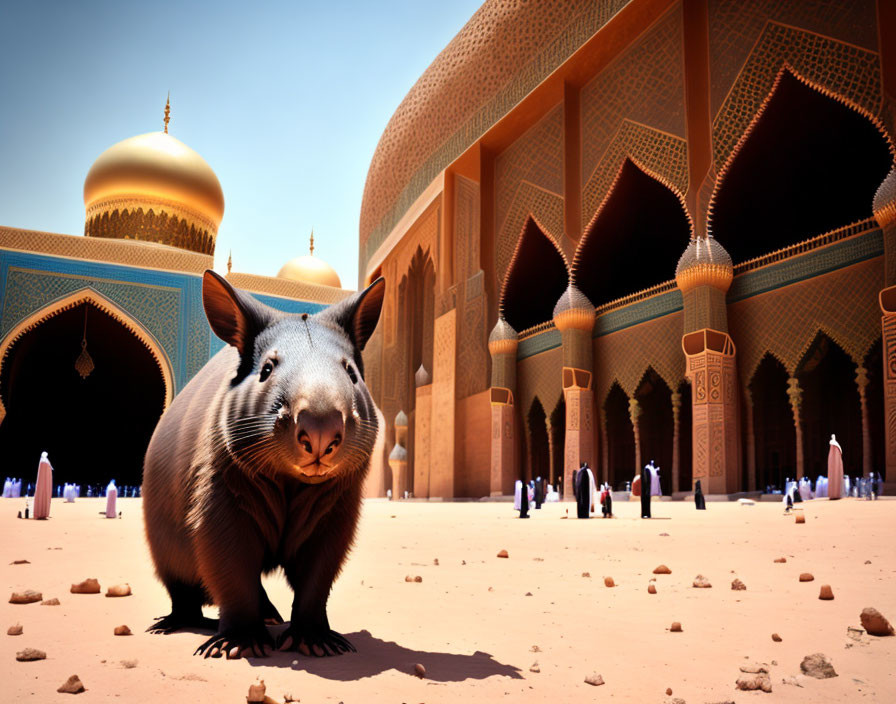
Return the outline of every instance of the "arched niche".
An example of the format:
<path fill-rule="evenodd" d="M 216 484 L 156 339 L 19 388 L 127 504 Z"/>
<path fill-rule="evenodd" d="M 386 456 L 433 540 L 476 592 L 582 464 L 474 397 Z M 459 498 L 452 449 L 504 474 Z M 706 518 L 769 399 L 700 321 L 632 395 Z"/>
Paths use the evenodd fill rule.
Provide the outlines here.
<path fill-rule="evenodd" d="M 523 473 L 522 480 L 526 481 L 539 477 L 548 478 L 550 470 L 550 456 L 547 423 L 547 418 L 541 401 L 536 397 L 533 401 L 527 414 L 526 423 L 528 432 L 527 437 L 528 460 L 525 467 L 520 467 Z"/>
<path fill-rule="evenodd" d="M 661 491 L 665 495 L 670 495 L 675 490 L 672 485 L 673 435 L 673 415 L 670 389 L 666 383 L 652 367 L 648 367 L 639 384 L 635 394 L 641 408 L 641 414 L 638 420 L 642 462 L 646 464 L 652 460 L 661 469 L 660 474 Z"/>
<path fill-rule="evenodd" d="M 871 119 L 847 102 L 826 94 L 795 75 L 789 68 L 783 68 L 771 92 L 722 170 L 711 199 L 708 227 L 736 262 L 744 261 L 871 216 L 871 203 L 876 190 L 889 171 L 893 161 L 889 143 L 880 129 Z"/>
<path fill-rule="evenodd" d="M 552 319 L 554 306 L 569 284 L 569 272 L 563 255 L 555 243 L 531 216 L 526 220 L 501 290 L 500 303 L 503 317 L 514 329 L 520 332 L 535 325 Z"/>
<path fill-rule="evenodd" d="M 761 360 L 748 384 L 752 404 L 757 482 L 757 488 L 764 492 L 769 488 L 784 489 L 784 478 L 793 478 L 796 473 L 796 436 L 793 414 L 788 394 L 788 374 L 783 364 L 768 352 Z"/>
<path fill-rule="evenodd" d="M 618 383 L 614 382 L 604 401 L 603 407 L 606 421 L 606 426 L 608 473 L 608 481 L 613 489 L 620 490 L 635 476 L 635 440 L 629 412 L 629 399 Z"/>
<path fill-rule="evenodd" d="M 674 278 L 676 264 L 687 245 L 693 229 L 680 194 L 640 167 L 630 159 L 625 159 L 610 191 L 586 229 L 575 256 L 572 268 L 575 283 L 596 307 Z"/>

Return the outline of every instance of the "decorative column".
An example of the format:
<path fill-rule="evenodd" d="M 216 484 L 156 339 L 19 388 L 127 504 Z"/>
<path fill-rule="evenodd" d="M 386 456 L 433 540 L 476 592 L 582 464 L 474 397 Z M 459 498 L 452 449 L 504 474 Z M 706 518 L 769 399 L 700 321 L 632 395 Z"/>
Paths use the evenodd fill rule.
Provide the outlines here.
<path fill-rule="evenodd" d="M 756 491 L 757 486 L 755 451 L 754 411 L 751 391 L 748 386 L 745 390 L 745 402 L 747 417 L 747 469 L 748 491 Z"/>
<path fill-rule="evenodd" d="M 885 458 L 886 469 L 885 476 L 891 481 L 896 475 L 896 168 L 889 173 L 876 192 L 872 205 L 874 215 L 883 232 L 885 268 L 885 288 L 879 293 L 879 302 L 882 312 L 884 395 Z"/>
<path fill-rule="evenodd" d="M 739 490 L 738 411 L 738 390 L 734 344 L 727 332 L 727 310 L 725 296 L 733 278 L 733 267 L 730 256 L 712 236 L 698 236 L 691 239 L 676 268 L 676 282 L 682 293 L 684 310 L 684 333 L 682 345 L 686 360 L 686 375 L 691 382 L 693 466 L 692 481 L 701 480 L 707 493 L 732 493 Z"/>
<path fill-rule="evenodd" d="M 673 447 L 672 470 L 672 479 L 671 492 L 674 493 L 680 490 L 680 417 L 681 395 L 677 390 L 671 393 L 671 400 L 673 419 Z"/>
<path fill-rule="evenodd" d="M 639 420 L 642 410 L 636 398 L 629 399 L 629 413 L 633 429 L 635 452 L 634 460 L 635 462 L 635 476 L 641 472 L 642 466 L 640 443 Z M 644 486 L 641 490 L 644 491 Z"/>
<path fill-rule="evenodd" d="M 856 381 L 860 398 L 860 402 L 862 426 L 863 468 L 863 477 L 869 477 L 872 470 L 871 443 L 866 392 L 868 383 L 867 369 L 862 366 L 858 366 L 856 370 Z"/>
<path fill-rule="evenodd" d="M 794 420 L 796 443 L 796 479 L 802 479 L 804 475 L 804 453 L 801 420 L 801 407 L 802 391 L 799 385 L 798 379 L 791 376 L 788 380 L 788 387 L 787 392 L 791 405 Z"/>
<path fill-rule="evenodd" d="M 415 374 L 415 391 L 416 395 L 415 416 L 414 476 L 414 496 L 421 498 L 429 498 L 431 450 L 432 383 L 431 377 L 422 364 Z"/>
<path fill-rule="evenodd" d="M 596 455 L 594 444 L 592 370 L 592 334 L 594 323 L 594 307 L 585 295 L 571 283 L 556 304 L 553 313 L 553 320 L 562 337 L 563 367 L 561 377 L 566 409 L 566 422 L 564 458 L 563 499 L 574 500 L 573 473 L 586 461 L 594 471 Z"/>
<path fill-rule="evenodd" d="M 516 358 L 518 343 L 518 333 L 501 316 L 489 337 L 488 346 L 492 361 L 490 398 L 491 418 L 491 451 L 490 496 L 512 495 L 514 482 L 516 478 L 514 453 L 515 433 L 514 395 L 516 383 Z"/>
<path fill-rule="evenodd" d="M 408 454 L 406 449 L 408 425 L 408 420 L 404 411 L 399 411 L 394 422 L 396 437 L 396 442 L 389 456 L 389 463 L 392 470 L 392 500 L 398 500 L 403 498 L 403 493 L 407 488 L 407 466 Z"/>

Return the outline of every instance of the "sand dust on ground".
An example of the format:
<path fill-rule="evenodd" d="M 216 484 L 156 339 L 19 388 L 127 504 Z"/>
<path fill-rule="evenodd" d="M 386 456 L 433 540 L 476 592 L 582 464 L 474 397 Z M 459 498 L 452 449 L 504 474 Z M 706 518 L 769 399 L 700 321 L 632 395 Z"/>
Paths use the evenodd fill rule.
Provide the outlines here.
<path fill-rule="evenodd" d="M 16 520 L 21 501 L 0 499 L 0 582 L 4 590 L 0 636 L 0 679 L 6 702 L 151 702 L 156 701 L 242 703 L 255 678 L 265 679 L 268 695 L 280 703 L 288 695 L 304 703 L 520 701 L 571 702 L 746 702 L 896 702 L 896 637 L 876 638 L 846 630 L 860 627 L 860 610 L 871 605 L 896 624 L 896 501 L 822 500 L 804 503 L 805 525 L 784 514 L 780 503 L 712 503 L 701 513 L 685 502 L 654 503 L 654 520 L 639 520 L 637 503 L 615 503 L 616 519 L 576 520 L 574 504 L 548 504 L 520 521 L 508 503 L 366 502 L 355 548 L 333 590 L 329 608 L 330 624 L 353 642 L 359 653 L 319 659 L 283 652 L 264 659 L 202 659 L 191 654 L 208 636 L 189 631 L 166 636 L 144 633 L 155 617 L 169 613 L 167 594 L 155 577 L 144 537 L 140 499 L 121 499 L 122 519 L 102 519 L 103 499 L 82 499 L 71 505 L 53 501 L 50 521 Z M 770 673 L 773 693 L 735 691 L 741 665 L 764 664 Z M 826 653 L 839 676 L 819 681 L 799 674 L 804 655 Z M 265 580 L 269 595 L 284 617 L 289 615 L 291 592 L 279 573 Z M 30 588 L 61 601 L 59 606 L 6 604 L 11 592 Z M 100 580 L 102 594 L 70 594 L 70 585 L 92 576 Z M 78 696 L 55 692 L 74 673 L 88 690 Z M 45 661 L 16 662 L 15 654 L 28 646 L 47 652 Z M 105 598 L 108 586 L 129 583 L 133 596 Z M 835 600 L 818 600 L 821 584 L 831 584 Z M 713 585 L 699 590 L 691 585 L 700 573 Z M 25 634 L 8 637 L 6 629 L 20 622 Z M 135 635 L 113 636 L 118 625 L 128 625 Z M 595 687 L 584 682 L 594 672 L 606 683 Z M 671 567 L 671 574 L 652 574 L 660 563 Z M 812 572 L 815 581 L 799 583 L 801 572 Z M 425 666 L 425 679 L 413 674 L 417 663 Z M 672 621 L 681 622 L 682 632 L 670 633 Z M 422 576 L 422 582 L 405 582 L 407 575 Z M 731 590 L 735 577 L 747 590 Z M 656 594 L 647 593 L 650 580 L 655 578 Z"/>

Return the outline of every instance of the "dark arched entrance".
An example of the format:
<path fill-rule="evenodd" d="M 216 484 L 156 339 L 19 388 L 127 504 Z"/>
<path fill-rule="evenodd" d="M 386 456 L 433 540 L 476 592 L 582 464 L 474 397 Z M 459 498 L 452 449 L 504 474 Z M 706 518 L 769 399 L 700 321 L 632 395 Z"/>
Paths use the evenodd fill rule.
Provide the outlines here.
<path fill-rule="evenodd" d="M 802 390 L 801 418 L 803 431 L 804 473 L 811 478 L 826 474 L 830 435 L 834 432 L 843 449 L 844 474 L 854 477 L 862 475 L 862 440 L 860 399 L 855 379 L 856 365 L 842 349 L 826 335 L 819 333 L 799 367 L 797 374 Z"/>
<path fill-rule="evenodd" d="M 604 404 L 607 432 L 607 449 L 609 482 L 615 490 L 624 489 L 625 483 L 631 481 L 635 474 L 635 455 L 634 434 L 630 418 L 628 397 L 617 384 L 613 384 Z"/>
<path fill-rule="evenodd" d="M 131 331 L 110 315 L 86 301 L 49 318 L 26 333 L 11 346 L 0 370 L 0 390 L 7 413 L 0 427 L 0 455 L 7 473 L 33 478 L 41 452 L 46 450 L 54 467 L 54 485 L 72 481 L 83 485 L 105 485 L 113 477 L 120 486 L 141 484 L 143 457 L 166 400 L 165 384 L 155 357 Z M 85 329 L 85 312 L 87 349 L 95 367 L 85 379 L 75 369 Z"/>
<path fill-rule="evenodd" d="M 693 442 L 691 385 L 687 381 L 683 381 L 678 388 L 681 398 L 681 403 L 679 415 L 679 431 L 680 483 L 678 487 L 673 487 L 673 491 L 690 491 L 693 487 L 693 464 L 692 446 Z"/>
<path fill-rule="evenodd" d="M 796 437 L 792 410 L 787 393 L 788 375 L 783 365 L 771 355 L 766 355 L 761 361 L 749 384 L 752 401 L 755 444 L 755 458 L 758 489 L 765 491 L 769 487 L 783 489 L 785 477 L 794 477 L 796 473 Z"/>
<path fill-rule="evenodd" d="M 879 337 L 872 345 L 864 360 L 864 366 L 867 370 L 868 382 L 866 390 L 866 400 L 868 412 L 868 422 L 871 445 L 871 470 L 885 476 L 885 426 L 883 368 L 882 355 L 882 341 Z"/>
<path fill-rule="evenodd" d="M 562 395 L 550 417 L 550 421 L 552 448 L 551 467 L 550 471 L 549 484 L 555 485 L 559 477 L 563 477 L 564 471 L 565 443 L 566 413 L 565 399 Z"/>
<path fill-rule="evenodd" d="M 546 419 L 546 415 L 540 401 L 537 397 L 531 405 L 527 420 L 529 435 L 528 451 L 529 449 L 528 476 L 521 477 L 525 481 L 541 476 L 543 478 L 549 476 L 550 466 L 550 457 Z"/>
<path fill-rule="evenodd" d="M 639 421 L 639 432 L 642 462 L 646 464 L 652 460 L 660 469 L 661 490 L 664 495 L 672 494 L 672 475 L 673 437 L 674 433 L 671 400 L 671 391 L 665 382 L 652 368 L 648 368 L 635 394 L 642 411 Z"/>

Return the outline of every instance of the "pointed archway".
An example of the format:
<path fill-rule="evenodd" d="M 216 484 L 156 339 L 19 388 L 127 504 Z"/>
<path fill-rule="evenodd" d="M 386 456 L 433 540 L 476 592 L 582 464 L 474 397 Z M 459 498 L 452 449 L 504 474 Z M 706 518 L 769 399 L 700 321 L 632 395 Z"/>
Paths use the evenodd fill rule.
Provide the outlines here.
<path fill-rule="evenodd" d="M 550 466 L 550 457 L 546 414 L 540 400 L 536 397 L 532 403 L 526 419 L 528 428 L 527 443 L 528 456 L 527 461 L 521 470 L 524 474 L 520 477 L 524 482 L 541 476 L 543 478 L 549 476 Z"/>
<path fill-rule="evenodd" d="M 555 304 L 569 284 L 569 274 L 565 258 L 553 240 L 545 233 L 531 215 L 526 221 L 508 270 L 501 292 L 500 303 L 503 318 L 516 330 L 521 332 L 540 323 L 551 320 Z"/>
<path fill-rule="evenodd" d="M 648 367 L 635 393 L 635 397 L 638 401 L 642 411 L 639 420 L 639 438 L 641 446 L 641 456 L 644 463 L 652 461 L 661 469 L 660 474 L 661 489 L 664 496 L 672 494 L 673 415 L 671 401 L 671 391 L 666 383 L 652 368 Z"/>
<path fill-rule="evenodd" d="M 104 485 L 113 477 L 119 484 L 134 485 L 141 484 L 143 456 L 153 431 L 174 390 L 168 360 L 149 334 L 107 299 L 91 291 L 77 293 L 32 316 L 9 335 L 0 350 L 0 388 L 5 414 L 0 429 L 0 451 L 6 464 L 21 473 L 34 471 L 42 451 L 47 451 L 56 471 L 54 482 Z M 93 367 L 76 366 L 84 340 Z"/>
<path fill-rule="evenodd" d="M 558 480 L 562 479 L 564 472 L 564 455 L 566 431 L 566 410 L 565 399 L 561 396 L 557 404 L 550 417 L 551 441 L 551 446 L 552 450 L 551 461 L 550 474 L 548 483 L 554 486 Z"/>
<path fill-rule="evenodd" d="M 604 402 L 604 410 L 606 421 L 607 451 L 609 484 L 616 490 L 623 489 L 626 482 L 631 481 L 635 474 L 635 441 L 629 413 L 629 401 L 628 397 L 618 384 L 614 383 Z"/>
<path fill-rule="evenodd" d="M 770 354 L 765 354 L 749 382 L 752 403 L 755 443 L 755 458 L 757 478 L 757 488 L 765 492 L 770 488 L 783 489 L 785 477 L 794 477 L 796 473 L 796 435 L 792 410 L 787 393 L 788 383 L 788 374 L 783 364 Z"/>
<path fill-rule="evenodd" d="M 693 228 L 680 195 L 631 160 L 626 158 L 609 193 L 586 229 L 573 263 L 573 276 L 577 287 L 597 306 L 674 278 L 675 265 L 688 243 Z"/>
<path fill-rule="evenodd" d="M 678 487 L 673 487 L 673 493 L 677 491 L 690 491 L 693 487 L 693 434 L 692 411 L 693 406 L 690 382 L 682 381 L 677 388 L 681 398 L 681 404 L 679 412 L 679 463 L 680 471 Z"/>
<path fill-rule="evenodd" d="M 887 139 L 873 122 L 847 102 L 827 95 L 796 76 L 789 68 L 783 68 L 770 95 L 723 169 L 711 200 L 709 227 L 737 263 L 871 216 L 871 204 L 875 191 L 890 169 L 892 157 Z"/>

